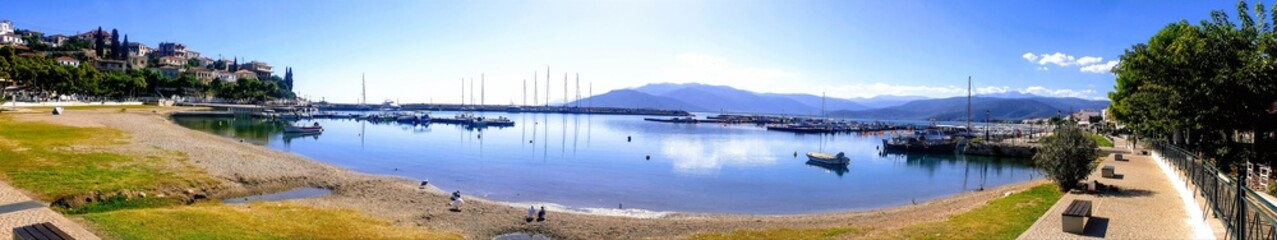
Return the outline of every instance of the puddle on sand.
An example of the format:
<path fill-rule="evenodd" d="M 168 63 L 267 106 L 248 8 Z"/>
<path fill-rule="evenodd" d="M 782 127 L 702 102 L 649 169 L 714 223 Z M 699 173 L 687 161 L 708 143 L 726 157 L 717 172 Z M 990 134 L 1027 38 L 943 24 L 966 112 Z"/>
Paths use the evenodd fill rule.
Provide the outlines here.
<path fill-rule="evenodd" d="M 522 233 L 517 232 L 515 233 L 509 233 L 500 235 L 492 239 L 494 240 L 552 240 L 553 238 L 538 234 Z"/>
<path fill-rule="evenodd" d="M 313 197 L 326 196 L 331 194 L 331 190 L 320 188 L 311 188 L 299 188 L 281 192 L 270 193 L 233 198 L 229 198 L 223 199 L 223 203 L 230 204 L 234 204 L 245 203 L 255 201 L 278 201 Z"/>

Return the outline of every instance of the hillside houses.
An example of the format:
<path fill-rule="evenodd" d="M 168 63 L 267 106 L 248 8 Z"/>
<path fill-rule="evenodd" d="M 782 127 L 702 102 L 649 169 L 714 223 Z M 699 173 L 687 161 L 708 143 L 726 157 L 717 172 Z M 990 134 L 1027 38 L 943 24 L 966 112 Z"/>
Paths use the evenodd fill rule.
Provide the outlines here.
<path fill-rule="evenodd" d="M 189 75 L 205 83 L 218 80 L 233 83 L 246 79 L 264 79 L 279 78 L 274 75 L 272 66 L 265 62 L 254 60 L 243 63 L 240 58 L 229 59 L 220 57 L 214 58 L 207 57 L 183 43 L 167 41 L 152 45 L 130 40 L 127 34 L 111 29 L 94 28 L 88 31 L 71 34 L 49 34 L 29 29 L 20 29 L 9 20 L 0 20 L 0 46 L 12 46 L 24 54 L 38 55 L 53 59 L 62 65 L 77 66 L 84 64 L 95 67 L 100 71 L 142 70 L 156 72 L 165 77 L 176 78 Z"/>

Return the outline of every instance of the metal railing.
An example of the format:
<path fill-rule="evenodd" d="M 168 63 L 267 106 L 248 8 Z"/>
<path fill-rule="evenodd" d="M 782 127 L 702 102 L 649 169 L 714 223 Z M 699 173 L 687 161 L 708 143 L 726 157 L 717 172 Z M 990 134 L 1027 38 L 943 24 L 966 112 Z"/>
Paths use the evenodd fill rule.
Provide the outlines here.
<path fill-rule="evenodd" d="M 1179 170 L 1196 188 L 1197 193 L 1203 198 L 1215 216 L 1223 222 L 1231 239 L 1277 239 L 1277 208 L 1265 200 L 1259 195 L 1245 186 L 1244 181 L 1239 188 L 1238 181 L 1189 151 L 1163 141 L 1153 141 L 1151 145 L 1161 154 L 1164 159 Z M 1244 194 L 1237 194 L 1240 189 Z"/>

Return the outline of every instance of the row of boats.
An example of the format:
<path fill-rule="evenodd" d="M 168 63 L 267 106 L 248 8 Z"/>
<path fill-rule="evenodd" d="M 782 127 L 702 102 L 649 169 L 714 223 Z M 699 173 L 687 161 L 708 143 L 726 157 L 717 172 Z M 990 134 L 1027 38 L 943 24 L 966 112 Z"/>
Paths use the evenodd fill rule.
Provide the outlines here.
<path fill-rule="evenodd" d="M 467 127 L 479 128 L 490 127 L 511 127 L 515 125 L 515 122 L 505 117 L 491 117 L 477 116 L 471 113 L 460 113 L 453 117 L 432 117 L 430 112 L 426 111 L 414 111 L 410 112 L 390 112 L 368 113 L 299 113 L 281 114 L 277 119 L 288 120 L 313 119 L 319 118 L 336 119 L 351 119 L 361 121 L 367 121 L 376 123 L 391 122 L 395 122 L 404 124 L 421 125 L 434 123 L 463 125 Z"/>

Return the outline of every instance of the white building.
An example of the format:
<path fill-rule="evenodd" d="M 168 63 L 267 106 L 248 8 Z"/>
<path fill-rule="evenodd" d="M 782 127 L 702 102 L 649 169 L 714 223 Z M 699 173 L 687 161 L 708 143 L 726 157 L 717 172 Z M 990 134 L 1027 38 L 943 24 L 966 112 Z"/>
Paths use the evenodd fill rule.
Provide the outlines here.
<path fill-rule="evenodd" d="M 80 65 L 80 61 L 77 59 L 67 56 L 64 56 L 56 58 L 56 60 L 59 64 L 73 66 L 77 67 Z"/>
<path fill-rule="evenodd" d="M 26 45 L 26 42 L 19 36 L 15 34 L 11 33 L 0 33 L 0 45 Z"/>
<path fill-rule="evenodd" d="M 8 20 L 0 20 L 0 34 L 10 34 L 15 32 L 15 28 L 14 28 L 12 23 Z"/>

